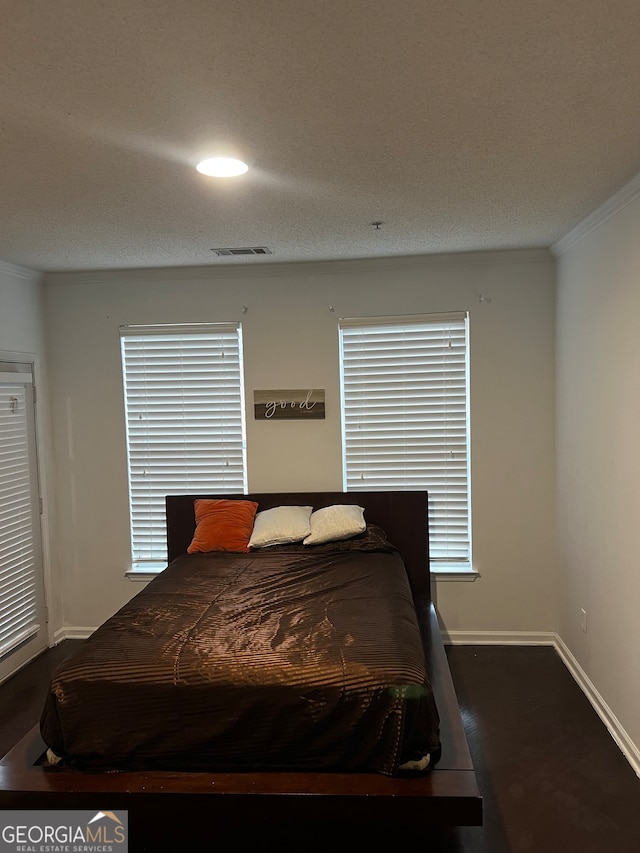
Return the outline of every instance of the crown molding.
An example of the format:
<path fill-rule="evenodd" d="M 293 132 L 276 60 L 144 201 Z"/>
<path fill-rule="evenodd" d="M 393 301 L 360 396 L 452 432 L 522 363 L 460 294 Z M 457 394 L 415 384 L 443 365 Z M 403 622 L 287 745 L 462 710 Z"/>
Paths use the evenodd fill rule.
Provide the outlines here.
<path fill-rule="evenodd" d="M 539 248 L 408 256 L 383 257 L 334 261 L 317 261 L 280 263 L 271 261 L 238 265 L 227 262 L 222 265 L 77 271 L 45 273 L 44 281 L 47 286 L 78 284 L 107 284 L 133 282 L 181 282 L 195 280 L 218 280 L 229 279 L 342 274 L 455 266 L 553 262 L 553 257 L 547 248 Z"/>
<path fill-rule="evenodd" d="M 640 196 L 640 173 L 630 181 L 557 242 L 551 246 L 551 251 L 555 257 L 565 253 L 578 242 L 592 232 L 600 227 L 630 204 L 636 201 Z"/>
<path fill-rule="evenodd" d="M 8 275 L 35 283 L 40 281 L 44 278 L 42 272 L 14 265 L 0 260 L 0 275 Z"/>

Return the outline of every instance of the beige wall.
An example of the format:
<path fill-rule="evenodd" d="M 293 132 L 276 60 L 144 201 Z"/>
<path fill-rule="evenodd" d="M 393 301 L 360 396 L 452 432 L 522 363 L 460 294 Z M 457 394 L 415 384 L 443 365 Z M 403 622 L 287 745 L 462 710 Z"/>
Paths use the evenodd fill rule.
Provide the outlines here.
<path fill-rule="evenodd" d="M 332 264 L 55 275 L 47 277 L 45 289 L 55 442 L 56 496 L 59 516 L 56 558 L 62 577 L 65 625 L 95 627 L 140 588 L 123 576 L 129 560 L 125 440 L 118 330 L 120 324 L 242 320 L 245 346 L 249 485 L 250 490 L 341 489 L 338 353 L 338 317 L 470 310 L 473 527 L 475 564 L 483 576 L 473 583 L 439 583 L 439 602 L 445 626 L 451 630 L 545 631 L 556 627 L 556 567 L 554 529 L 554 260 L 544 251 Z M 253 389 L 312 387 L 325 388 L 327 417 L 323 422 L 255 422 L 250 415 Z"/>
<path fill-rule="evenodd" d="M 635 744 L 640 744 L 640 635 L 638 631 L 640 528 L 638 513 L 640 506 L 640 261 L 640 204 L 637 191 L 634 200 L 563 251 L 558 260 L 557 359 L 557 465 L 559 520 L 561 599 L 559 634 Z M 581 631 L 580 610 L 587 610 L 587 633 Z"/>

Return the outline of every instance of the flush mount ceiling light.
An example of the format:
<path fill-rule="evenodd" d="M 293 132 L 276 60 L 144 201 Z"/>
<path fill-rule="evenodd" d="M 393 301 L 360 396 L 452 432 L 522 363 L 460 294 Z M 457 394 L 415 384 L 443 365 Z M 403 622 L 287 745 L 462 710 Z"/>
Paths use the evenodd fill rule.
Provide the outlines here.
<path fill-rule="evenodd" d="M 204 175 L 218 177 L 231 177 L 240 175 L 245 173 L 249 170 L 247 164 L 237 159 L 221 157 L 216 157 L 204 160 L 197 165 L 196 169 Z"/>

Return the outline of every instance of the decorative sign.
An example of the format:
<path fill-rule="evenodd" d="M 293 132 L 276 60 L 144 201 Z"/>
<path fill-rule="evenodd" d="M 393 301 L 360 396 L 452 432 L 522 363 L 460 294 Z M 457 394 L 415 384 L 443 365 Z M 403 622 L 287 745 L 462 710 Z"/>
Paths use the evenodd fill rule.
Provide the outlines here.
<path fill-rule="evenodd" d="M 254 390 L 254 407 L 255 419 L 266 420 L 289 419 L 325 419 L 325 394 L 324 389 L 317 389 L 299 390 Z"/>

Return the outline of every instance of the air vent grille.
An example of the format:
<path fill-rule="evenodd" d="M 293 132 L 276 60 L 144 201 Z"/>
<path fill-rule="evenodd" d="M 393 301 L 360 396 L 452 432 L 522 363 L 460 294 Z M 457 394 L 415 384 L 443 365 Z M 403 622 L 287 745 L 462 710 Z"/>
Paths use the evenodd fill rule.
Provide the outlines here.
<path fill-rule="evenodd" d="M 226 248 L 214 248 L 210 250 L 216 254 L 218 257 L 236 256 L 251 256 L 273 254 L 269 248 L 262 246 L 264 247 L 248 247 Z"/>

